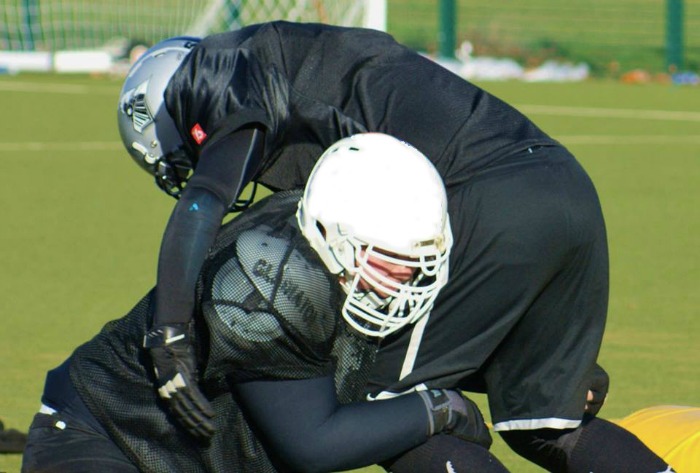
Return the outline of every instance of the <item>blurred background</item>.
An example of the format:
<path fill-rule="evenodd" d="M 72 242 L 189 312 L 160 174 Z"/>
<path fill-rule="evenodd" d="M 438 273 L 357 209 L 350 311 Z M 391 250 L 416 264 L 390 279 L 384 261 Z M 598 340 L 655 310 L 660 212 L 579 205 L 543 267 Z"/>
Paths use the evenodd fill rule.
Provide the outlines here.
<path fill-rule="evenodd" d="M 0 51 L 25 52 L 70 51 L 90 49 L 110 52 L 113 59 L 124 58 L 135 45 L 150 45 L 164 37 L 183 34 L 204 35 L 256 22 L 282 18 L 297 21 L 316 21 L 345 25 L 360 25 L 386 30 L 400 41 L 420 51 L 448 58 L 463 56 L 511 58 L 524 68 L 535 68 L 548 61 L 586 64 L 593 76 L 618 77 L 632 71 L 643 71 L 652 76 L 661 73 L 697 72 L 700 65 L 700 0 L 580 0 L 565 2 L 555 0 L 501 1 L 480 0 L 195 0 L 0 0 Z M 76 58 L 59 57 L 53 67 L 68 69 L 80 66 Z M 105 67 L 106 62 L 101 62 L 94 56 L 87 61 L 92 68 Z M 24 68 L 43 67 L 39 60 L 33 63 L 25 58 Z M 18 69 L 19 61 L 12 65 L 5 54 L 5 69 Z"/>
<path fill-rule="evenodd" d="M 536 67 L 549 60 L 588 64 L 595 76 L 616 76 L 638 68 L 655 73 L 688 69 L 697 71 L 700 66 L 700 2 L 696 0 L 580 0 L 564 2 L 554 0 L 502 1 L 474 0 L 442 0 L 435 2 L 416 0 L 389 0 L 388 30 L 404 42 L 418 49 L 437 52 L 444 56 L 467 40 L 474 46 L 474 56 L 511 57 L 525 67 Z"/>
<path fill-rule="evenodd" d="M 26 431 L 38 407 L 46 371 L 61 363 L 77 345 L 89 339 L 108 321 L 123 315 L 154 285 L 159 242 L 173 204 L 129 158 L 120 141 L 115 120 L 119 92 L 125 71 L 144 48 L 166 37 L 184 34 L 203 35 L 265 20 L 280 19 L 373 27 L 383 30 L 520 109 L 546 131 L 573 151 L 591 176 L 599 192 L 608 228 L 611 262 L 611 290 L 609 320 L 600 359 L 612 377 L 611 393 L 601 414 L 615 421 L 651 405 L 700 405 L 700 178 L 700 0 L 527 0 L 0 0 L 0 192 L 0 419 L 6 428 Z M 520 459 L 496 436 L 493 451 L 515 473 L 539 473 L 540 469 Z M 0 472 L 19 472 L 20 454 L 0 454 Z M 475 398 L 488 418 L 488 405 L 482 395 Z M 381 471 L 370 466 L 365 473 Z"/>

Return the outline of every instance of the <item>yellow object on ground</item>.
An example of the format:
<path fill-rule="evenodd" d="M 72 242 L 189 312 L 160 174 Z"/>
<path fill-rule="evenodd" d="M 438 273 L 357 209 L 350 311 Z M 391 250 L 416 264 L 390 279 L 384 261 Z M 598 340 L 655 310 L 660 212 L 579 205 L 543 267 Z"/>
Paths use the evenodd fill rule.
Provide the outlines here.
<path fill-rule="evenodd" d="M 649 448 L 666 461 L 679 473 L 700 473 L 700 407 L 662 405 L 642 409 L 620 420 L 618 424 L 631 432 L 641 439 Z"/>

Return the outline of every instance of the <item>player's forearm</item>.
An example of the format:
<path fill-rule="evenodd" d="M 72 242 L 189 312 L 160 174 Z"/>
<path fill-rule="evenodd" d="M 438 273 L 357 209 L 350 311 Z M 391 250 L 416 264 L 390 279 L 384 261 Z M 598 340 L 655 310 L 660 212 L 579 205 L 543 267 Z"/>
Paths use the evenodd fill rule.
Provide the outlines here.
<path fill-rule="evenodd" d="M 425 406 L 415 393 L 391 400 L 357 403 L 343 406 L 316 430 L 314 441 L 306 444 L 304 464 L 315 466 L 313 471 L 337 471 L 358 468 L 384 461 L 421 444 L 428 439 L 428 421 Z"/>
<path fill-rule="evenodd" d="M 180 324 L 189 322 L 194 307 L 195 289 L 196 282 L 207 253 L 215 239 L 226 211 L 224 203 L 211 192 L 197 187 L 188 187 L 177 204 L 171 216 L 162 241 L 158 270 L 158 281 L 156 291 L 156 313 L 154 317 L 154 325 Z"/>
<path fill-rule="evenodd" d="M 249 181 L 262 160 L 262 145 L 265 135 L 256 128 L 247 128 L 232 133 L 216 141 L 202 151 L 195 170 L 173 211 L 164 235 L 159 258 L 155 324 L 168 324 L 186 323 L 191 317 L 194 306 L 194 288 L 205 257 L 215 239 L 224 217 L 242 189 Z"/>
<path fill-rule="evenodd" d="M 295 471 L 337 471 L 370 465 L 394 456 L 425 441 L 429 435 L 429 420 L 424 402 L 415 394 L 400 397 L 392 400 L 339 405 L 335 393 L 332 377 L 305 380 L 243 383 L 238 389 L 244 404 L 256 424 L 265 434 L 266 440 L 278 456 Z"/>

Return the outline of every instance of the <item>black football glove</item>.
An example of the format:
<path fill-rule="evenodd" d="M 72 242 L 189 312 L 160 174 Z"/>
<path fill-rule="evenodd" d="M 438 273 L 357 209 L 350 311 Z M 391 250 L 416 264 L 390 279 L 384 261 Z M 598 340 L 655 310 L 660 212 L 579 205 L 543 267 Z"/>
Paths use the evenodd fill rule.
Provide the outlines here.
<path fill-rule="evenodd" d="M 478 444 L 487 449 L 492 445 L 492 439 L 481 413 L 475 403 L 459 392 L 452 390 L 433 389 L 419 392 L 428 410 L 430 417 L 430 434 L 444 432 L 470 442 Z"/>
<path fill-rule="evenodd" d="M 589 388 L 586 401 L 585 409 L 585 413 L 592 416 L 596 416 L 604 404 L 609 388 L 609 376 L 605 370 L 600 365 L 596 364 L 590 373 Z"/>
<path fill-rule="evenodd" d="M 144 347 L 149 351 L 157 380 L 157 386 L 159 395 L 167 404 L 174 417 L 190 434 L 199 439 L 204 440 L 208 439 L 214 434 L 215 428 L 213 421 L 214 411 L 209 402 L 197 386 L 196 379 L 195 357 L 193 348 L 189 341 L 185 325 L 179 324 L 156 326 L 144 336 Z"/>

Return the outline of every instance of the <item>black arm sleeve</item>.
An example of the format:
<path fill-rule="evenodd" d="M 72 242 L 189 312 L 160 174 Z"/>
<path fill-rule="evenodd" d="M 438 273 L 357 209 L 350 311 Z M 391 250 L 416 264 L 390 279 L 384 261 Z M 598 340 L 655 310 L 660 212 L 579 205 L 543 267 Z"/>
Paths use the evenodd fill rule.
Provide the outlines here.
<path fill-rule="evenodd" d="M 416 392 L 388 400 L 340 405 L 337 400 L 333 379 L 327 377 L 304 380 L 270 381 L 257 381 L 238 384 L 236 391 L 253 422 L 264 433 L 266 441 L 277 455 L 295 471 L 313 472 L 346 470 L 378 463 L 423 443 L 428 438 L 429 420 L 425 405 Z"/>
<path fill-rule="evenodd" d="M 158 268 L 158 280 L 156 290 L 156 310 L 153 321 L 154 325 L 187 323 L 191 318 L 194 307 L 195 289 L 196 282 L 208 250 L 213 243 L 226 211 L 226 207 L 222 201 L 210 191 L 200 188 L 192 188 L 188 186 L 176 205 L 166 228 L 161 247 Z"/>
<path fill-rule="evenodd" d="M 258 128 L 247 128 L 235 132 L 219 140 L 203 151 L 194 173 L 190 179 L 172 213 L 162 240 L 159 257 L 156 294 L 156 310 L 154 318 L 154 325 L 187 323 L 191 318 L 194 307 L 195 287 L 197 279 L 207 253 L 215 239 L 224 217 L 242 189 L 252 178 L 262 160 L 262 148 L 263 134 Z"/>

